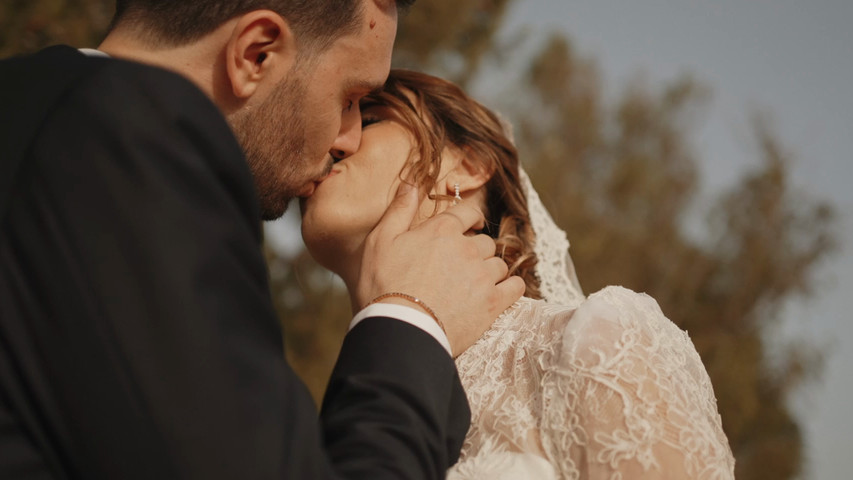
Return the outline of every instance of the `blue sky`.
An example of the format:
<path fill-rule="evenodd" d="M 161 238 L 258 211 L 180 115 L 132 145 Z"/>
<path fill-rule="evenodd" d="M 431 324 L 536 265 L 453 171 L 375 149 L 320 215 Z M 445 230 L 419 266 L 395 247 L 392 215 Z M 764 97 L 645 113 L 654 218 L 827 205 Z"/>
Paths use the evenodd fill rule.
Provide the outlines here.
<path fill-rule="evenodd" d="M 847 479 L 853 471 L 850 443 L 853 438 L 853 416 L 847 411 L 853 400 L 853 375 L 846 369 L 853 364 L 853 240 L 853 91 L 853 0 L 719 0 L 706 2 L 662 0 L 516 0 L 507 18 L 506 34 L 527 27 L 533 33 L 529 43 L 544 38 L 550 30 L 568 34 L 577 52 L 598 62 L 606 94 L 617 95 L 628 81 L 640 75 L 652 86 L 688 72 L 713 91 L 707 112 L 694 139 L 694 147 L 702 159 L 703 197 L 708 198 L 731 184 L 758 161 L 750 136 L 750 116 L 757 110 L 771 114 L 775 131 L 794 157 L 792 181 L 795 187 L 832 202 L 837 211 L 840 251 L 819 267 L 816 277 L 820 292 L 810 299 L 795 298 L 785 307 L 784 318 L 772 342 L 804 337 L 828 349 L 828 361 L 822 378 L 812 381 L 793 403 L 805 427 L 808 445 L 806 479 Z"/>

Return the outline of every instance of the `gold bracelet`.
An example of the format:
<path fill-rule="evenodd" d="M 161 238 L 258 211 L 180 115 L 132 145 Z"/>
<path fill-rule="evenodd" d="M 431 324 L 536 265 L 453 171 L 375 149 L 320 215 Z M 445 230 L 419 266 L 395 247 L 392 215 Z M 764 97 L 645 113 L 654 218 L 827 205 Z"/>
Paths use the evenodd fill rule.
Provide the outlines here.
<path fill-rule="evenodd" d="M 365 307 L 378 302 L 386 298 L 393 297 L 401 298 L 416 304 L 422 308 L 431 316 L 446 335 L 448 334 L 443 323 L 439 319 L 434 311 L 421 300 L 418 298 L 404 293 L 396 292 L 390 292 L 378 296 L 366 304 Z"/>

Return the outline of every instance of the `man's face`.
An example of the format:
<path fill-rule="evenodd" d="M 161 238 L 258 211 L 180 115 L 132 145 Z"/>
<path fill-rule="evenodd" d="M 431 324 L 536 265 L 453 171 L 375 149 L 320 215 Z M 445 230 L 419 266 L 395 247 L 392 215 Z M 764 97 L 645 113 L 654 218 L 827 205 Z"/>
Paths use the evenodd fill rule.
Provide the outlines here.
<path fill-rule="evenodd" d="M 255 182 L 264 220 L 271 220 L 282 216 L 291 197 L 311 195 L 316 182 L 331 169 L 333 156 L 340 158 L 354 153 L 358 148 L 361 136 L 361 117 L 358 101 L 372 90 L 381 87 L 388 75 L 397 23 L 396 10 L 392 1 L 389 9 L 381 8 L 372 0 L 366 0 L 360 27 L 355 33 L 339 38 L 327 49 L 297 62 L 273 93 L 256 106 L 233 115 L 231 119 L 235 132 L 245 151 Z"/>

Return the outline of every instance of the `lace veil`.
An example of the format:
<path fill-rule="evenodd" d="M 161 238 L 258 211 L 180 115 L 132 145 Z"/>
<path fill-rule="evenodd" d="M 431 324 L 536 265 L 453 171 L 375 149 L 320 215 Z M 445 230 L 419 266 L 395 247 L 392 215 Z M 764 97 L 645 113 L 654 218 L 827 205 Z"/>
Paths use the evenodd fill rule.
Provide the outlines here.
<path fill-rule="evenodd" d="M 569 251 L 570 245 L 565 232 L 557 226 L 543 204 L 524 169 L 519 164 L 519 171 L 522 188 L 525 194 L 532 226 L 535 235 L 534 252 L 538 260 L 535 270 L 540 283 L 540 292 L 546 302 L 570 306 L 578 306 L 584 298 Z"/>
<path fill-rule="evenodd" d="M 535 235 L 534 252 L 538 260 L 535 271 L 540 283 L 540 292 L 546 302 L 568 306 L 577 306 L 585 299 L 569 252 L 570 244 L 564 231 L 557 226 L 543 204 L 528 175 L 519 161 L 519 174 L 522 188 L 526 198 L 532 227 Z M 502 116 L 498 115 L 505 134 L 510 141 L 515 143 L 511 124 Z"/>

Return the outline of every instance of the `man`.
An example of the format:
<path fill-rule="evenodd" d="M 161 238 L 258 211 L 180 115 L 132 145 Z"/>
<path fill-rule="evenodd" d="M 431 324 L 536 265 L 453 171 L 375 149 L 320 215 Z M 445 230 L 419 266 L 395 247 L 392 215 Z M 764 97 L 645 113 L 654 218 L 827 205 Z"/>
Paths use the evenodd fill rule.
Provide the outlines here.
<path fill-rule="evenodd" d="M 351 154 L 360 142 L 359 98 L 381 85 L 388 71 L 398 12 L 392 0 L 332 1 L 118 0 L 113 29 L 96 52 L 56 47 L 0 65 L 0 478 L 440 478 L 457 457 L 470 415 L 451 358 L 472 343 L 524 289 L 519 278 L 502 281 L 507 267 L 493 260 L 494 242 L 465 232 L 482 224 L 482 213 L 457 207 L 410 231 L 418 193 L 403 190 L 367 242 L 359 308 L 387 293 L 396 293 L 359 312 L 346 338 L 324 402 L 319 426 L 307 391 L 285 363 L 259 245 L 258 219 L 279 217 L 291 196 L 310 194 L 333 160 Z"/>

